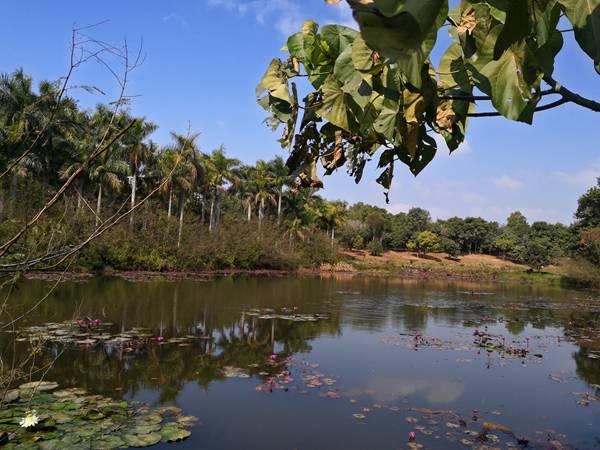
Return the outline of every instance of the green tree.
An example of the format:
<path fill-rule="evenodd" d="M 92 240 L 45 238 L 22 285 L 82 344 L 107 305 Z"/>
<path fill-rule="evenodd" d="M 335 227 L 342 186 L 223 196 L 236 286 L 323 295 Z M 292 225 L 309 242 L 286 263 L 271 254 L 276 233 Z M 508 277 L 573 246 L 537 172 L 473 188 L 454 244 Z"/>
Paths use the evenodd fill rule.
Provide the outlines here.
<path fill-rule="evenodd" d="M 419 255 L 423 255 L 430 252 L 438 252 L 442 250 L 440 239 L 438 235 L 430 231 L 423 231 L 416 234 L 413 238 L 408 245 L 409 250 L 414 251 Z"/>
<path fill-rule="evenodd" d="M 596 227 L 600 227 L 600 176 L 597 180 L 597 185 L 591 188 L 583 195 L 578 200 L 578 206 L 574 216 L 577 221 L 577 224 L 583 229 Z"/>
<path fill-rule="evenodd" d="M 551 244 L 547 239 L 539 238 L 535 238 L 528 241 L 525 247 L 523 262 L 529 266 L 531 270 L 540 271 L 542 268 L 551 264 L 552 258 Z"/>
<path fill-rule="evenodd" d="M 209 232 L 217 228 L 219 222 L 220 212 L 221 198 L 223 191 L 225 185 L 235 182 L 241 162 L 237 159 L 227 157 L 224 146 L 220 146 L 209 155 L 205 157 L 206 176 L 211 194 L 211 200 L 209 224 Z"/>
<path fill-rule="evenodd" d="M 305 185 L 322 185 L 316 174 L 316 164 L 323 164 L 326 176 L 345 164 L 357 182 L 361 180 L 366 162 L 376 157 L 381 172 L 377 180 L 386 190 L 390 188 L 396 164 L 402 161 L 415 176 L 434 158 L 437 151 L 436 134 L 444 139 L 452 152 L 465 140 L 469 118 L 496 116 L 531 124 L 536 113 L 570 103 L 600 113 L 600 103 L 576 94 L 554 78 L 554 64 L 563 47 L 561 16 L 568 21 L 581 48 L 600 73 L 600 40 L 598 30 L 600 0 L 514 1 L 476 2 L 472 0 L 461 0 L 451 11 L 447 0 L 406 1 L 402 0 L 348 0 L 360 31 L 338 25 L 327 25 L 321 28 L 313 21 L 306 22 L 299 31 L 289 37 L 286 45 L 287 57 L 273 59 L 256 90 L 258 102 L 272 115 L 267 122 L 274 128 L 283 123 L 282 146 L 292 149 L 287 163 L 292 170 L 298 170 Z M 441 29 L 449 31 L 452 41 L 447 49 L 434 48 Z M 492 111 L 476 112 L 476 103 L 485 103 Z M 298 83 L 296 78 L 307 79 L 309 83 Z M 437 61 L 430 55 L 443 55 Z M 341 0 L 326 0 L 336 4 Z"/>

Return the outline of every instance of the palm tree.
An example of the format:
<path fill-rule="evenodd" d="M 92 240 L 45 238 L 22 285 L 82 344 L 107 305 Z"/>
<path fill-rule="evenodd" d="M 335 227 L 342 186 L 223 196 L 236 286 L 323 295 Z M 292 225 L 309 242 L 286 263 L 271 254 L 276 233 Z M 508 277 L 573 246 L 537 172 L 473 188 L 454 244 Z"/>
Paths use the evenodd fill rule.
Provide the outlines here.
<path fill-rule="evenodd" d="M 237 173 L 241 164 L 239 160 L 234 158 L 228 158 L 225 153 L 225 149 L 222 144 L 210 154 L 204 158 L 207 179 L 212 196 L 211 201 L 209 225 L 209 232 L 217 228 L 219 220 L 221 192 L 224 186 L 228 183 L 234 183 L 238 177 Z"/>
<path fill-rule="evenodd" d="M 96 211 L 96 228 L 100 223 L 102 201 L 103 189 L 107 188 L 117 193 L 121 191 L 123 184 L 123 178 L 128 174 L 128 166 L 127 162 L 117 157 L 116 150 L 108 150 L 95 159 L 90 170 L 90 179 L 97 183 L 98 187 Z"/>
<path fill-rule="evenodd" d="M 174 141 L 173 145 L 170 149 L 174 154 L 174 160 L 176 164 L 171 180 L 171 190 L 173 186 L 177 188 L 179 192 L 179 225 L 177 246 L 180 247 L 183 225 L 184 214 L 186 199 L 186 194 L 192 191 L 197 183 L 204 173 L 201 154 L 196 143 L 196 141 L 201 133 L 197 133 L 184 135 L 172 132 L 171 136 Z"/>
<path fill-rule="evenodd" d="M 277 189 L 278 198 L 277 201 L 277 224 L 280 226 L 282 214 L 282 206 L 283 188 L 292 182 L 292 178 L 289 173 L 289 170 L 282 158 L 278 156 L 270 162 L 270 170 L 273 182 Z"/>
<path fill-rule="evenodd" d="M 323 217 L 331 234 L 331 244 L 333 248 L 335 241 L 335 232 L 336 228 L 343 222 L 344 216 L 347 206 L 345 202 L 339 201 L 327 201 L 324 205 Z"/>
<path fill-rule="evenodd" d="M 143 119 L 138 121 L 134 127 L 127 136 L 123 143 L 126 148 L 129 164 L 129 178 L 131 186 L 131 209 L 134 208 L 136 200 L 136 192 L 138 185 L 138 177 L 143 166 L 155 153 L 156 148 L 153 142 L 146 142 L 147 137 L 155 131 L 158 127 L 153 123 Z M 133 211 L 130 216 L 130 227 L 133 227 L 134 219 Z"/>
<path fill-rule="evenodd" d="M 261 160 L 257 161 L 254 173 L 253 181 L 256 191 L 254 195 L 254 201 L 258 206 L 258 224 L 259 232 L 262 228 L 262 225 L 264 218 L 265 201 L 271 202 L 274 206 L 276 203 L 276 199 L 273 193 L 274 179 L 270 170 L 269 164 Z"/>

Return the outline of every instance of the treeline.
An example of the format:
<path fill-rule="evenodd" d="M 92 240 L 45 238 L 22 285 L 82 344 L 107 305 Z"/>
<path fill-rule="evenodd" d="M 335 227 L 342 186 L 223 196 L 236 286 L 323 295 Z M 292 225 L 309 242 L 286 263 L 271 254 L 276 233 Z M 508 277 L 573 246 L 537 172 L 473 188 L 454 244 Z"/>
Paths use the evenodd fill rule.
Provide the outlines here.
<path fill-rule="evenodd" d="M 236 268 L 289 268 L 337 261 L 340 247 L 369 250 L 374 255 L 387 249 L 413 251 L 417 253 L 444 252 L 455 258 L 467 253 L 486 253 L 541 269 L 557 256 L 580 254 L 600 264 L 600 213 L 599 188 L 592 188 L 580 201 L 574 226 L 541 222 L 529 223 L 519 211 L 510 215 L 504 225 L 473 217 L 433 221 L 426 209 L 414 208 L 406 213 L 390 214 L 384 209 L 360 203 L 349 207 L 345 202 L 324 200 L 313 188 L 300 188 L 280 157 L 248 165 L 228 155 L 223 146 L 205 153 L 198 146 L 199 132 L 171 133 L 171 142 L 161 147 L 150 139 L 157 126 L 145 118 L 134 118 L 129 110 L 114 114 L 110 105 L 98 105 L 94 110 L 82 110 L 74 99 L 65 97 L 56 103 L 58 85 L 43 81 L 35 91 L 31 77 L 20 71 L 0 77 L 0 237 L 4 243 L 78 170 L 82 172 L 61 201 L 46 213 L 44 221 L 27 230 L 27 236 L 0 259 L 0 264 L 45 255 L 75 246 L 124 212 L 127 217 L 82 248 L 72 265 L 95 270 L 107 267 L 126 270 L 186 270 Z M 90 150 L 133 123 L 132 127 L 96 160 L 88 161 Z"/>
<path fill-rule="evenodd" d="M 446 220 L 432 221 L 430 213 L 422 208 L 412 208 L 407 213 L 391 214 L 384 209 L 361 203 L 349 207 L 340 236 L 342 242 L 348 247 L 358 249 L 366 248 L 373 254 L 378 254 L 385 249 L 414 251 L 419 254 L 431 252 L 445 252 L 452 258 L 457 258 L 461 255 L 475 253 L 492 255 L 518 263 L 525 264 L 537 270 L 552 263 L 553 259 L 562 256 L 581 256 L 596 264 L 600 264 L 600 177 L 597 186 L 589 189 L 578 201 L 578 207 L 574 215 L 575 222 L 568 226 L 561 223 L 552 223 L 537 221 L 530 224 L 525 216 L 519 210 L 511 213 L 504 224 L 475 217 L 453 217 Z"/>

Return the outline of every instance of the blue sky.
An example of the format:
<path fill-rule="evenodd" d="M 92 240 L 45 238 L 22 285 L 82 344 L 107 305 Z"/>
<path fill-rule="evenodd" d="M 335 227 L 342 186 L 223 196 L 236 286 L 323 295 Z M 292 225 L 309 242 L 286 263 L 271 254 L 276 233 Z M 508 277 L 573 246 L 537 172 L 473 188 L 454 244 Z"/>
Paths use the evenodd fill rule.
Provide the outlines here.
<path fill-rule="evenodd" d="M 319 22 L 353 24 L 347 8 L 324 5 L 322 0 L 200 0 L 90 1 L 3 0 L 3 25 L 0 29 L 0 72 L 10 72 L 21 66 L 37 80 L 56 79 L 66 71 L 70 33 L 73 25 L 87 25 L 104 20 L 110 21 L 94 30 L 94 36 L 115 42 L 126 38 L 133 48 L 142 38 L 146 61 L 132 76 L 128 94 L 136 95 L 132 106 L 133 114 L 147 116 L 160 127 L 152 138 L 160 143 L 167 143 L 170 130 L 184 132 L 190 122 L 193 129 L 203 132 L 199 143 L 205 152 L 223 143 L 230 154 L 248 163 L 285 154 L 276 141 L 278 137 L 262 124 L 265 114 L 255 103 L 254 89 L 271 58 L 277 55 L 287 36 L 305 20 L 311 18 Z M 326 189 L 320 193 L 327 198 L 340 198 L 349 202 L 363 201 L 386 207 L 393 212 L 404 211 L 411 206 L 424 206 L 436 217 L 475 215 L 503 222 L 509 212 L 519 209 L 532 220 L 571 222 L 577 199 L 600 175 L 600 115 L 566 104 L 558 109 L 538 114 L 533 127 L 500 119 L 478 119 L 471 122 L 466 144 L 449 157 L 443 148 L 427 169 L 415 179 L 404 167 L 398 167 L 389 205 L 385 205 L 381 187 L 375 184 L 375 163 L 358 187 L 343 171 L 325 179 Z M 566 45 L 556 65 L 555 77 L 567 87 L 589 97 L 600 99 L 600 79 L 587 58 L 568 35 Z M 80 72 L 78 81 L 106 89 L 105 101 L 110 101 L 115 91 L 110 79 L 97 65 L 90 65 Z M 82 106 L 92 106 L 100 98 L 78 93 Z"/>

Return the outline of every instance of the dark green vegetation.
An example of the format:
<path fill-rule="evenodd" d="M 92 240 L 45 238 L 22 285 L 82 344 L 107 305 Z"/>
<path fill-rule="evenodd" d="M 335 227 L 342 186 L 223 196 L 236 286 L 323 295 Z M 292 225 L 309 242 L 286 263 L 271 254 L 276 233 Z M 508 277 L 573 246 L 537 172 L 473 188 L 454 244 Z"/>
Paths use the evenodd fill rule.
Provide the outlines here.
<path fill-rule="evenodd" d="M 313 21 L 306 21 L 301 30 L 288 38 L 285 59 L 274 58 L 256 90 L 259 104 L 273 115 L 266 122 L 275 129 L 283 124 L 282 146 L 292 150 L 287 163 L 306 186 L 322 186 L 316 166 L 322 165 L 327 176 L 344 165 L 358 183 L 368 161 L 375 160 L 381 173 L 377 181 L 387 190 L 392 182 L 395 164 L 400 160 L 416 175 L 434 158 L 439 146 L 433 136 L 439 135 L 453 152 L 464 140 L 470 118 L 499 116 L 531 124 L 536 113 L 570 103 L 600 113 L 600 103 L 575 94 L 553 78 L 555 59 L 563 47 L 563 33 L 573 32 L 576 41 L 600 74 L 600 0 L 462 0 L 450 11 L 448 0 L 347 0 L 361 31 L 338 25 L 319 26 Z M 437 63 L 429 59 L 441 30 L 454 40 Z M 483 102 L 487 110 L 475 112 Z M 333 4 L 342 0 L 325 0 Z"/>
<path fill-rule="evenodd" d="M 0 422 L 3 432 L 10 433 L 10 440 L 4 435 L 3 445 L 7 448 L 26 448 L 48 450 L 68 448 L 87 448 L 110 449 L 151 446 L 155 444 L 182 441 L 192 434 L 184 428 L 196 425 L 197 419 L 191 416 L 182 416 L 180 408 L 169 406 L 159 408 L 135 407 L 125 401 L 87 393 L 84 389 L 72 388 L 58 390 L 58 383 L 44 381 L 26 383 L 8 392 L 0 409 Z M 33 414 L 39 423 L 26 428 L 19 425 L 21 418 Z"/>
<path fill-rule="evenodd" d="M 315 188 L 297 186 L 280 158 L 250 166 L 228 156 L 222 147 L 204 154 L 196 143 L 199 134 L 172 134 L 172 144 L 160 148 L 148 138 L 156 126 L 142 117 L 135 121 L 126 111 L 112 119 L 108 107 L 100 105 L 93 111 L 80 110 L 74 100 L 66 97 L 55 112 L 55 123 L 45 129 L 43 125 L 56 106 L 49 100 L 57 95 L 52 84 L 44 82 L 36 93 L 30 78 L 20 71 L 2 77 L 0 88 L 0 169 L 15 168 L 0 180 L 0 238 L 5 243 L 59 189 L 65 179 L 78 168 L 84 169 L 77 182 L 36 226 L 29 227 L 21 240 L 12 245 L 1 259 L 4 271 L 25 268 L 65 268 L 95 271 L 114 270 L 187 271 L 229 269 L 292 269 L 340 261 L 339 248 L 367 249 L 375 256 L 386 250 L 412 251 L 421 256 L 433 252 L 444 252 L 454 259 L 463 254 L 484 253 L 527 265 L 536 271 L 549 264 L 558 256 L 584 255 L 593 265 L 600 261 L 598 230 L 600 205 L 597 186 L 581 198 L 573 226 L 537 222 L 530 225 L 520 212 L 512 213 L 505 226 L 474 217 L 432 221 L 429 212 L 415 207 L 407 213 L 391 214 L 383 209 L 359 203 L 350 207 L 339 201 L 327 201 L 317 195 Z M 105 129 L 117 131 L 130 122 L 136 125 L 89 167 L 85 161 L 88 143 L 101 140 Z M 25 158 L 17 159 L 40 128 L 44 131 Z M 120 213 L 132 211 L 104 232 Z M 71 259 L 64 256 L 83 243 Z M 138 208 L 137 199 L 147 199 Z"/>

